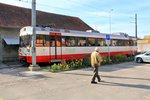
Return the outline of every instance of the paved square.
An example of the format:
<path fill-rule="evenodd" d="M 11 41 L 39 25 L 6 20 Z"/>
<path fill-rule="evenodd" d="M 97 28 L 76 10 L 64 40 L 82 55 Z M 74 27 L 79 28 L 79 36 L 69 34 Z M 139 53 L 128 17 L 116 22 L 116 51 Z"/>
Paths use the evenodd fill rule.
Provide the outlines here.
<path fill-rule="evenodd" d="M 70 71 L 66 71 L 57 73 L 45 72 L 40 72 L 37 74 L 39 72 L 35 72 L 36 74 L 30 74 L 26 75 L 21 73 L 25 73 L 27 68 L 18 68 L 12 69 L 14 68 L 8 69 L 9 68 L 1 69 L 0 70 L 0 96 L 2 96 L 4 100 L 150 100 L 150 64 L 145 63 L 141 64 L 136 64 L 132 62 L 128 62 L 130 63 L 125 63 L 113 65 L 109 65 L 103 66 L 100 68 L 99 73 L 101 77 L 104 82 L 101 82 L 97 84 L 91 84 L 90 82 L 93 74 L 92 72 L 92 68 L 88 68 Z"/>

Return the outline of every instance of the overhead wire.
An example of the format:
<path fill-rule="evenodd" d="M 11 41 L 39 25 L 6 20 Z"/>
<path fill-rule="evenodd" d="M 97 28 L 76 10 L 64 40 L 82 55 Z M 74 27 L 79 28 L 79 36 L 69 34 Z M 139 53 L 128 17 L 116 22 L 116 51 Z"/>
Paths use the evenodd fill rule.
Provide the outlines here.
<path fill-rule="evenodd" d="M 73 17 L 74 16 L 77 16 L 75 15 L 80 16 L 81 20 L 82 19 L 86 17 L 86 19 L 90 19 L 90 21 L 90 22 L 94 22 L 94 23 L 98 21 L 92 20 L 91 19 L 95 19 L 97 17 L 95 16 L 86 16 L 82 13 L 83 14 L 79 13 L 81 11 L 74 9 L 67 9 L 59 7 L 53 6 L 52 5 L 37 3 L 36 1 L 37 6 L 50 7 L 54 9 L 65 11 L 67 11 L 69 13 L 74 13 Z M 93 7 L 87 4 L 83 4 L 84 8 L 85 6 L 89 8 L 90 8 L 90 10 L 93 10 L 91 11 L 96 10 L 99 9 L 97 7 Z M 26 3 L 30 3 L 31 5 L 32 2 L 28 0 L 16 0 L 14 1 L 18 1 Z M 82 5 L 80 3 L 76 1 L 73 1 L 71 2 L 78 3 L 78 5 Z M 88 11 L 89 11 L 89 9 L 85 8 L 84 9 Z M 65 13 L 58 13 L 60 14 L 64 14 Z M 56 13 L 55 11 L 54 13 Z M 66 15 L 67 14 L 65 14 L 65 15 Z M 81 15 L 78 15 L 79 14 Z"/>
<path fill-rule="evenodd" d="M 85 19 L 84 18 L 88 19 L 91 19 L 87 21 L 92 24 L 93 22 L 93 24 L 98 22 L 98 21 L 92 19 L 96 19 L 96 16 L 92 16 L 88 14 L 87 15 L 86 17 L 85 14 L 81 13 L 80 14 L 80 10 L 74 9 L 67 9 L 63 8 L 50 5 L 46 4 L 48 3 L 44 4 L 38 3 L 36 1 L 36 4 L 37 6 L 50 7 L 54 9 L 65 11 L 73 13 L 76 13 L 72 16 L 77 16 L 83 20 L 84 19 L 85 22 Z M 84 9 L 87 11 L 90 11 L 91 9 L 91 11 L 100 9 L 96 7 L 93 7 L 87 4 L 82 4 L 84 3 L 80 4 L 79 2 L 75 1 L 71 2 L 74 3 L 72 2 L 77 3 L 78 3 L 78 6 L 82 6 L 87 8 L 82 8 L 81 7 L 79 8 L 83 10 Z M 31 5 L 32 2 L 28 0 L 14 0 L 17 1 L 21 1 L 25 3 L 30 3 Z M 95 24 L 95 26 L 93 26 L 93 28 L 98 26 Z M 58 14 L 63 14 L 64 16 L 64 13 L 60 13 Z M 40 9 L 39 9 L 40 11 L 42 10 Z M 53 13 L 52 11 L 51 13 Z M 56 13 L 55 11 L 54 13 Z M 88 8 L 90 9 L 87 9 Z M 65 14 L 66 16 L 66 13 Z M 81 15 L 78 15 L 79 14 Z"/>
<path fill-rule="evenodd" d="M 87 7 L 94 10 L 98 10 L 100 8 L 98 8 L 94 6 L 93 6 L 83 3 L 77 1 L 71 0 L 71 4 L 72 3 L 74 2 L 74 3 L 79 5 L 86 6 L 87 9 Z M 66 0 L 69 1 L 70 1 L 70 0 Z"/>
<path fill-rule="evenodd" d="M 38 3 L 37 2 L 35 3 L 39 6 L 47 7 L 51 7 L 55 9 L 63 10 L 73 12 L 81 12 L 79 10 L 73 9 L 67 9 L 59 7 L 53 6 L 51 5 Z M 86 6 L 87 7 L 85 8 L 82 8 L 88 11 L 90 10 L 88 9 L 86 8 L 88 7 L 89 8 L 90 8 L 91 11 L 95 10 L 99 9 L 98 8 L 90 6 L 91 5 L 83 4 L 84 7 Z M 28 0 L 14 0 L 17 1 L 21 1 L 25 3 L 32 3 Z M 79 6 L 80 4 L 80 3 L 76 1 L 73 1 L 71 2 L 78 3 Z M 94 10 L 91 10 L 92 9 Z"/>

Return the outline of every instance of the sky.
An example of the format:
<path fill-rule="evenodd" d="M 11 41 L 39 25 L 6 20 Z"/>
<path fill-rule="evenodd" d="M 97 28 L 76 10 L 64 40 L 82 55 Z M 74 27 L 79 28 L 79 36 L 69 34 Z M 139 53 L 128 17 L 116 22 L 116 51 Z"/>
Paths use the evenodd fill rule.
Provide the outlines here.
<path fill-rule="evenodd" d="M 36 9 L 42 11 L 47 12 L 64 15 L 78 17 L 94 29 L 99 31 L 102 33 L 110 33 L 121 32 L 126 33 L 131 36 L 135 36 L 135 14 L 137 14 L 137 33 L 139 38 L 150 35 L 150 0 L 36 0 Z M 31 8 L 31 6 L 32 0 L 0 0 L 0 3 L 11 4 L 9 5 L 14 5 L 27 8 Z"/>

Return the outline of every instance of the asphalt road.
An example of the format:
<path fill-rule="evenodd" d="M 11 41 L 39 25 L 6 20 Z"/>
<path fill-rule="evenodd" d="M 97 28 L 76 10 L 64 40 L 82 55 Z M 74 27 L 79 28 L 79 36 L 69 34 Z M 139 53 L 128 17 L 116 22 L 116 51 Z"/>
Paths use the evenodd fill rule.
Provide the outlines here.
<path fill-rule="evenodd" d="M 92 72 L 92 68 L 81 69 L 77 70 L 54 73 L 42 71 L 34 72 L 28 72 L 26 68 L 17 67 L 7 68 L 0 69 L 0 100 L 55 100 L 150 100 L 150 64 L 145 63 L 143 64 L 136 64 L 132 62 L 128 62 L 130 63 L 124 63 L 120 64 L 103 66 L 99 69 L 99 73 L 101 77 L 104 82 L 101 82 L 97 84 L 91 84 L 90 82 L 93 74 Z"/>

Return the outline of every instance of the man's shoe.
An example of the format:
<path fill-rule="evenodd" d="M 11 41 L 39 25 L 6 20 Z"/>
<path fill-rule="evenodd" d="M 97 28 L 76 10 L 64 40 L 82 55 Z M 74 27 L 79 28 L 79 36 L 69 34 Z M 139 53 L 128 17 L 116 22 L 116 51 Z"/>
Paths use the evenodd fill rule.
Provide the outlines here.
<path fill-rule="evenodd" d="M 101 78 L 100 80 L 97 81 L 100 82 L 101 82 Z"/>
<path fill-rule="evenodd" d="M 97 84 L 97 82 L 93 81 L 91 81 L 91 84 Z"/>

